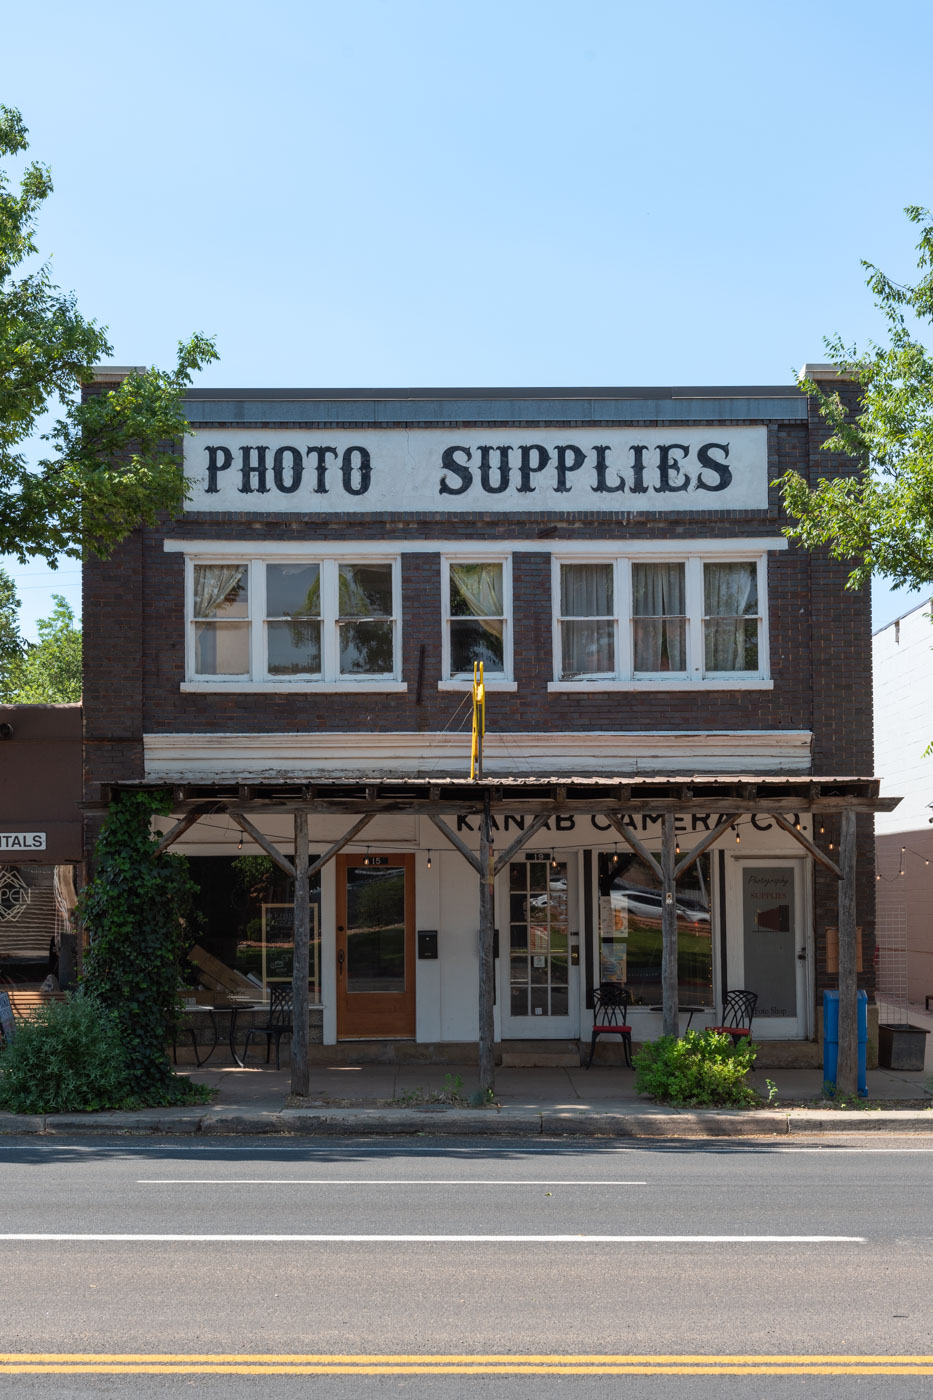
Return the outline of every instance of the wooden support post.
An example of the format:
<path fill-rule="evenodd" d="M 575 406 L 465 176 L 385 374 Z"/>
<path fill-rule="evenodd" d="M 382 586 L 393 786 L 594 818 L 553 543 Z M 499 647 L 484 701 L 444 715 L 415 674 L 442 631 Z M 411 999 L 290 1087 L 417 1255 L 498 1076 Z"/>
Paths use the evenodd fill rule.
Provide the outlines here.
<path fill-rule="evenodd" d="M 494 1091 L 494 865 L 489 793 L 485 792 L 480 837 L 479 904 L 480 916 L 479 941 L 478 1023 L 479 1089 L 484 1095 Z"/>
<path fill-rule="evenodd" d="M 677 1037 L 679 1031 L 679 1019 L 678 944 L 675 871 L 676 863 L 676 840 L 675 815 L 668 813 L 663 816 L 661 862 L 662 888 L 662 974 L 663 1034 Z"/>
<path fill-rule="evenodd" d="M 856 813 L 848 808 L 842 811 L 839 862 L 842 877 L 839 885 L 838 926 L 839 1034 L 837 1075 L 837 1093 L 853 1097 L 858 1093 L 858 1029 L 856 907 L 855 886 L 856 864 Z"/>
<path fill-rule="evenodd" d="M 293 914 L 294 920 L 293 977 L 293 1012 L 291 1094 L 307 1097 L 309 1093 L 309 1062 L 308 1058 L 310 907 L 308 868 L 309 864 L 309 845 L 307 812 L 294 812 L 294 844 L 295 878 Z"/>

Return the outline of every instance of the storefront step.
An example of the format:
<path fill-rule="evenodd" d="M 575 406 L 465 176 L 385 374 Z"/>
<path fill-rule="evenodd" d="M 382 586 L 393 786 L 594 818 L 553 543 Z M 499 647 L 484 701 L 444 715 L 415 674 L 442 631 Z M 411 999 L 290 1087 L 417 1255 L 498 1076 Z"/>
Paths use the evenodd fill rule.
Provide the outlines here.
<path fill-rule="evenodd" d="M 568 1067 L 579 1067 L 581 1061 L 580 1046 L 578 1041 L 509 1041 L 501 1043 L 501 1064 L 503 1068 L 549 1067 L 553 1068 Z"/>

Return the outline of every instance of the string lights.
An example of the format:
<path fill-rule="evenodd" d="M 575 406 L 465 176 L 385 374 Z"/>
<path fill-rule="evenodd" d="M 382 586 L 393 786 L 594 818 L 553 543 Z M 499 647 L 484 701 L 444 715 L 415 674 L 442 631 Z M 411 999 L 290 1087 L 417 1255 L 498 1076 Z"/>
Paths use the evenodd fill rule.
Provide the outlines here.
<path fill-rule="evenodd" d="M 901 846 L 898 869 L 894 874 L 889 876 L 876 871 L 876 883 L 883 881 L 890 883 L 906 876 L 906 855 L 912 855 L 923 861 L 924 867 L 929 867 L 931 860 L 912 848 Z"/>

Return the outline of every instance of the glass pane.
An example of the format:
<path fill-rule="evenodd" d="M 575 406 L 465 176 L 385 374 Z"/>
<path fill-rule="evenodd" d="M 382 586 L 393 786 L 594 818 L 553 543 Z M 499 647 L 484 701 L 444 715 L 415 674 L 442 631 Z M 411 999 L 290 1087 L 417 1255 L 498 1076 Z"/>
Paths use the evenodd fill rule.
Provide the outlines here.
<path fill-rule="evenodd" d="M 392 580 L 392 564 L 339 564 L 339 617 L 393 617 Z"/>
<path fill-rule="evenodd" d="M 271 618 L 282 617 L 320 617 L 320 567 L 317 563 L 305 565 L 293 564 L 278 565 L 270 564 L 266 565 L 266 615 Z"/>
<path fill-rule="evenodd" d="M 534 1015 L 546 1016 L 548 1014 L 549 990 L 547 986 L 531 987 L 530 992 L 531 1014 Z"/>
<path fill-rule="evenodd" d="M 525 894 L 512 894 L 510 897 L 510 918 L 512 922 L 526 921 L 527 917 L 527 902 Z"/>
<path fill-rule="evenodd" d="M 751 562 L 704 564 L 704 612 L 707 617 L 721 616 L 740 617 L 758 616 L 757 566 Z"/>
<path fill-rule="evenodd" d="M 685 569 L 683 564 L 636 564 L 632 565 L 633 603 L 633 615 L 637 617 L 664 617 L 683 616 L 685 612 Z"/>
<path fill-rule="evenodd" d="M 271 622 L 267 624 L 268 670 L 271 675 L 306 674 L 319 674 L 321 669 L 320 622 L 306 623 Z"/>
<path fill-rule="evenodd" d="M 574 564 L 561 566 L 561 616 L 566 617 L 608 617 L 614 613 L 612 565 L 608 563 L 593 564 Z"/>
<path fill-rule="evenodd" d="M 685 650 L 685 624 L 684 620 L 668 621 L 659 620 L 639 621 L 634 623 L 634 668 L 636 672 L 682 672 L 686 669 Z"/>
<path fill-rule="evenodd" d="M 526 866 L 518 862 L 513 862 L 510 864 L 509 885 L 510 890 L 515 891 L 524 891 L 527 887 L 527 883 Z"/>
<path fill-rule="evenodd" d="M 566 621 L 561 623 L 562 663 L 561 679 L 566 680 L 585 675 L 615 674 L 614 638 L 614 624 L 610 622 L 582 622 Z"/>
<path fill-rule="evenodd" d="M 548 974 L 548 958 L 544 955 L 537 955 L 531 957 L 531 963 L 530 978 L 532 986 L 547 986 L 549 981 Z"/>
<path fill-rule="evenodd" d="M 662 895 L 656 874 L 634 853 L 600 854 L 598 868 L 600 955 L 600 980 L 626 982 L 636 1004 L 651 1005 L 661 1004 Z M 709 904 L 710 856 L 704 853 L 683 875 L 677 886 L 678 989 L 680 1004 L 712 1006 L 712 978 L 713 960 Z M 698 834 L 680 838 L 682 848 L 698 838 Z"/>
<path fill-rule="evenodd" d="M 769 1017 L 792 1018 L 797 1016 L 797 943 L 794 914 L 795 906 L 793 867 L 765 867 L 747 867 L 743 872 L 744 973 L 742 986 L 759 991 L 757 1014 Z"/>
<path fill-rule="evenodd" d="M 566 1016 L 569 1011 L 568 987 L 552 987 L 551 992 L 551 1016 Z"/>
<path fill-rule="evenodd" d="M 244 564 L 224 565 L 194 565 L 194 618 L 215 618 L 248 618 L 248 566 Z"/>
<path fill-rule="evenodd" d="M 503 672 L 504 666 L 503 623 L 498 621 L 450 621 L 451 674 L 466 673 L 472 676 L 474 662 L 483 662 L 486 672 Z"/>
<path fill-rule="evenodd" d="M 250 670 L 249 623 L 195 623 L 195 672 L 199 675 L 248 675 Z"/>
<path fill-rule="evenodd" d="M 532 892 L 542 892 L 548 889 L 548 863 L 544 861 L 526 862 L 530 878 L 530 888 Z"/>
<path fill-rule="evenodd" d="M 363 622 L 339 624 L 340 673 L 344 675 L 360 674 L 391 675 L 394 671 L 393 636 L 393 624 L 389 622 Z"/>
<path fill-rule="evenodd" d="M 551 960 L 551 980 L 553 984 L 560 985 L 566 985 L 568 982 L 568 962 L 566 957 L 559 958 L 554 956 Z"/>
<path fill-rule="evenodd" d="M 528 961 L 527 956 L 512 956 L 510 959 L 510 978 L 513 984 L 518 984 L 528 982 Z"/>
<path fill-rule="evenodd" d="M 510 927 L 510 946 L 513 951 L 523 951 L 527 952 L 527 925 L 523 923 L 519 924 L 512 924 Z"/>
<path fill-rule="evenodd" d="M 450 611 L 452 617 L 503 617 L 502 563 L 497 563 L 450 564 Z"/>
<path fill-rule="evenodd" d="M 377 869 L 351 868 L 347 873 L 347 989 L 349 993 L 399 992 L 405 989 L 405 872 L 397 866 Z"/>
<path fill-rule="evenodd" d="M 705 668 L 707 672 L 759 671 L 758 620 L 738 618 L 733 620 L 725 619 L 707 620 L 704 625 L 705 645 Z"/>
<path fill-rule="evenodd" d="M 511 986 L 511 995 L 510 999 L 511 1013 L 514 1016 L 526 1016 L 528 1013 L 528 991 L 527 986 L 523 985 Z"/>

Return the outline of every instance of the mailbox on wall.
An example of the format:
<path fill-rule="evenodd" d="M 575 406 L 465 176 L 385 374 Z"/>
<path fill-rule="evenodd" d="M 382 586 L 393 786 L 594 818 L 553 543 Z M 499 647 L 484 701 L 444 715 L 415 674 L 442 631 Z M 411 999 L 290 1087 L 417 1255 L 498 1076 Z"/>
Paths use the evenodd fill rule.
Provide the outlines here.
<path fill-rule="evenodd" d="M 434 930 L 419 930 L 417 934 L 419 959 L 438 959 L 438 932 Z"/>

